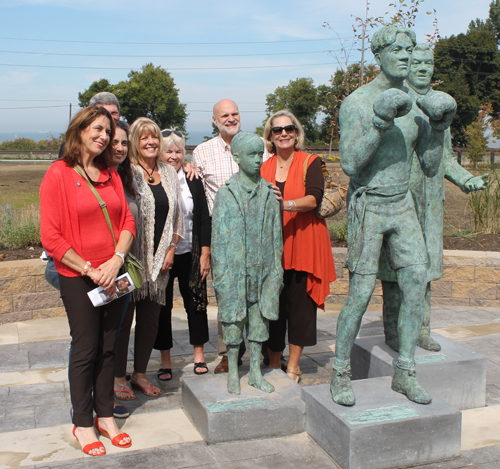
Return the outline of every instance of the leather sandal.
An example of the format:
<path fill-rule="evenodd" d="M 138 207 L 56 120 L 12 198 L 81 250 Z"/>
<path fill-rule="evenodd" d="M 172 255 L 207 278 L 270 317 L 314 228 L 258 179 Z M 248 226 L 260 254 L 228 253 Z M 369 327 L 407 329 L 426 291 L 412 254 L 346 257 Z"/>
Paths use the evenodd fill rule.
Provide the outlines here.
<path fill-rule="evenodd" d="M 162 381 L 167 381 L 171 380 L 173 376 L 172 373 L 172 369 L 168 368 L 160 368 L 158 372 L 157 373 L 157 378 Z M 170 377 L 164 378 L 160 377 L 164 375 L 170 375 Z"/>
<path fill-rule="evenodd" d="M 94 425 L 97 430 L 100 434 L 101 435 L 106 437 L 110 439 L 112 444 L 115 446 L 123 448 L 127 448 L 131 446 L 132 442 L 131 441 L 127 443 L 123 444 L 120 444 L 120 441 L 125 438 L 130 438 L 130 436 L 126 433 L 121 433 L 116 436 L 112 439 L 107 431 L 100 428 L 99 425 L 98 417 L 96 417 Z"/>
<path fill-rule="evenodd" d="M 208 368 L 208 367 L 205 362 L 195 362 L 194 365 L 194 373 L 197 375 L 201 375 L 205 374 L 209 371 Z M 204 370 L 206 371 L 198 371 L 199 369 Z"/>
<path fill-rule="evenodd" d="M 150 383 L 150 381 L 146 378 L 139 378 L 133 375 L 130 382 L 133 389 L 143 392 L 146 396 L 154 398 L 161 396 L 162 391 Z M 148 386 L 143 387 L 135 381 L 141 381 L 145 382 Z"/>
<path fill-rule="evenodd" d="M 94 449 L 103 448 L 105 449 L 104 445 L 99 441 L 95 441 L 95 442 L 88 444 L 83 447 L 82 446 L 82 451 L 86 454 L 92 456 L 102 456 L 106 454 L 106 451 L 105 451 L 101 453 L 93 454 L 89 452 Z M 81 443 L 76 435 L 76 430 L 77 426 L 75 425 L 73 429 L 73 434 L 79 443 Z"/>
<path fill-rule="evenodd" d="M 119 382 L 115 381 L 113 386 L 117 386 L 121 388 L 122 389 L 116 390 L 118 389 L 114 389 L 115 396 L 116 398 L 121 400 L 128 401 L 136 399 L 136 397 L 132 390 L 129 388 L 128 384 L 123 384 Z M 120 397 L 118 393 L 122 393 L 126 395 L 126 397 Z"/>
<path fill-rule="evenodd" d="M 299 377 L 303 374 L 302 373 L 300 370 L 300 368 L 295 369 L 287 368 L 286 371 L 287 374 L 291 374 L 294 375 L 294 379 L 296 383 L 299 383 L 301 378 Z"/>

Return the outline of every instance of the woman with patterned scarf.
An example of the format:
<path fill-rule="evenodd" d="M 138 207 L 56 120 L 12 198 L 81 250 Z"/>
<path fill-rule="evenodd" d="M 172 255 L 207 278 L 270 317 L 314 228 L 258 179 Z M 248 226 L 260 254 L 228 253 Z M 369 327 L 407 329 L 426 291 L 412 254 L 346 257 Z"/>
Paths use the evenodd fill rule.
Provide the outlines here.
<path fill-rule="evenodd" d="M 129 156 L 132 166 L 135 186 L 138 190 L 141 202 L 140 207 L 141 216 L 140 233 L 137 237 L 140 241 L 139 254 L 144 267 L 142 288 L 133 292 L 132 297 L 136 307 L 136 319 L 134 353 L 134 371 L 131 378 L 132 388 L 139 390 L 149 397 L 158 397 L 162 393 L 156 386 L 152 385 L 146 376 L 146 370 L 156 337 L 161 306 L 165 304 L 165 291 L 169 278 L 169 271 L 173 265 L 175 252 L 180 237 L 184 238 L 184 223 L 181 198 L 181 191 L 176 171 L 170 166 L 159 161 L 163 148 L 163 140 L 160 129 L 153 121 L 147 118 L 139 118 L 132 124 L 129 135 L 130 143 Z"/>

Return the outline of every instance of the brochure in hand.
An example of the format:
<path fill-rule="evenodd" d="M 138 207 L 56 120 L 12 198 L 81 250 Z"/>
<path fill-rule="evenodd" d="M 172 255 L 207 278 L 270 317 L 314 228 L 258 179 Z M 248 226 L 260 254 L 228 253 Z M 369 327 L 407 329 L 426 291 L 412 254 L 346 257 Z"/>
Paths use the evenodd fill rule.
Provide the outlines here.
<path fill-rule="evenodd" d="M 112 296 L 107 294 L 103 287 L 99 287 L 87 293 L 89 297 L 95 307 L 101 306 L 109 303 L 114 300 L 135 290 L 135 286 L 129 274 L 125 273 L 115 279 L 116 293 Z"/>

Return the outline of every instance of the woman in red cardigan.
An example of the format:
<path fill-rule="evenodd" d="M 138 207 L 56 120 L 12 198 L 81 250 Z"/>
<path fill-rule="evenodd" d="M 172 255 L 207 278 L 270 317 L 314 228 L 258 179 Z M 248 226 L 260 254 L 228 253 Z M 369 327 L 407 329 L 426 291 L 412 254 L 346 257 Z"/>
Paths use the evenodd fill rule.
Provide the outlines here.
<path fill-rule="evenodd" d="M 301 374 L 299 360 L 304 347 L 316 345 L 316 331 L 317 307 L 324 309 L 325 298 L 329 293 L 329 283 L 335 281 L 336 275 L 329 236 L 325 221 L 316 217 L 313 211 L 322 200 L 324 188 L 324 181 L 320 159 L 312 154 L 307 163 L 306 177 L 304 182 L 304 165 L 309 155 L 299 150 L 304 141 L 304 131 L 296 117 L 290 111 L 282 110 L 270 117 L 265 125 L 264 138 L 267 150 L 274 155 L 261 166 L 261 176 L 279 187 L 282 196 L 284 250 L 283 254 L 284 286 L 280 296 L 279 320 L 270 322 L 270 335 L 268 343 L 270 366 L 276 368 L 280 367 L 280 356 L 285 347 L 285 336 L 288 324 L 289 358 L 286 373 L 298 382 Z"/>
<path fill-rule="evenodd" d="M 40 190 L 41 228 L 42 242 L 46 250 L 53 258 L 59 274 L 61 295 L 67 314 L 72 338 L 69 371 L 70 390 L 73 409 L 74 434 L 85 453 L 95 456 L 103 455 L 106 451 L 102 443 L 97 440 L 93 425 L 93 410 L 96 412 L 95 426 L 101 434 L 111 439 L 113 445 L 121 447 L 131 447 L 131 438 L 125 433 L 120 433 L 113 416 L 114 351 L 116 336 L 124 306 L 124 296 L 100 307 L 93 307 L 87 293 L 98 286 L 103 287 L 111 296 L 116 289 L 114 281 L 118 274 L 135 235 L 135 223 L 125 199 L 122 183 L 116 171 L 109 167 L 112 160 L 110 141 L 115 133 L 115 125 L 108 111 L 102 107 L 92 106 L 82 109 L 72 120 L 67 131 L 64 158 L 53 163 L 43 179 Z M 112 236 L 97 198 L 89 187 L 87 180 L 93 185 L 105 203 L 117 243 L 115 248 Z M 77 165 L 84 176 L 76 172 Z"/>

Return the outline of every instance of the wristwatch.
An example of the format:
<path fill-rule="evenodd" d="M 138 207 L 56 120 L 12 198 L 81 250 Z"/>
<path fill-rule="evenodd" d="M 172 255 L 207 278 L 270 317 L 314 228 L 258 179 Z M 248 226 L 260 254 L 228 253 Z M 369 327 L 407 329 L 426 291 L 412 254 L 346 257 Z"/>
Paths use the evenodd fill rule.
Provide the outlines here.
<path fill-rule="evenodd" d="M 171 241 L 170 246 L 172 246 L 176 249 L 174 250 L 177 250 L 178 246 L 176 243 L 172 242 Z"/>

